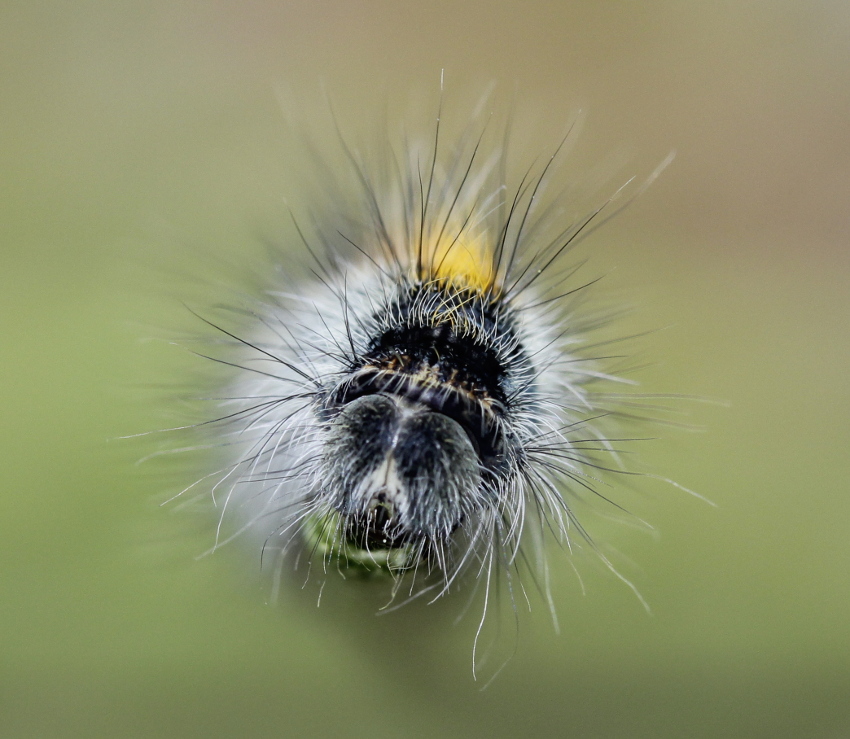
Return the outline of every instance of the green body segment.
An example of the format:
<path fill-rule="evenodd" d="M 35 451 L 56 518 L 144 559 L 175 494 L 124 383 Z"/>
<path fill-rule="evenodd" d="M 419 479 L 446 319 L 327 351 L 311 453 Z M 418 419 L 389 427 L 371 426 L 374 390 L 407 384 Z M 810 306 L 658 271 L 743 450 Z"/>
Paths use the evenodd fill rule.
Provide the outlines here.
<path fill-rule="evenodd" d="M 317 555 L 327 562 L 336 562 L 337 566 L 365 574 L 399 574 L 414 567 L 418 560 L 412 545 L 383 548 L 365 548 L 357 545 L 346 537 L 340 514 L 334 510 L 321 513 L 314 513 L 306 519 L 302 534 L 307 550 Z"/>

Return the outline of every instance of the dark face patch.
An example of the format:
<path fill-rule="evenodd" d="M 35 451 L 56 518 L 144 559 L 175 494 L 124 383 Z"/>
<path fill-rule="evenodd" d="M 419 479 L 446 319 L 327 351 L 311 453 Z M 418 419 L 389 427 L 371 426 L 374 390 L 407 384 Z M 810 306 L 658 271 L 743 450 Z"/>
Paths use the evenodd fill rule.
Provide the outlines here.
<path fill-rule="evenodd" d="M 496 304 L 485 295 L 473 292 L 451 292 L 443 285 L 430 283 L 410 287 L 393 305 L 392 319 L 370 344 L 346 381 L 326 398 L 325 409 L 339 408 L 356 398 L 375 393 L 390 393 L 423 405 L 454 420 L 466 431 L 483 467 L 494 471 L 503 464 L 505 444 L 503 419 L 512 389 L 500 350 L 511 345 L 513 366 L 526 360 L 516 339 L 511 318 L 504 310 L 504 304 Z M 487 342 L 491 336 L 499 336 L 501 348 Z"/>
<path fill-rule="evenodd" d="M 426 538 L 448 537 L 460 523 L 476 497 L 480 475 L 474 451 L 463 429 L 448 417 L 420 406 L 413 406 L 399 398 L 376 393 L 349 402 L 334 421 L 326 449 L 326 464 L 329 486 L 334 494 L 333 507 L 346 517 L 345 535 L 350 543 L 361 549 L 391 549 Z"/>
<path fill-rule="evenodd" d="M 451 324 L 445 323 L 437 326 L 413 327 L 404 326 L 386 331 L 374 344 L 367 353 L 371 364 L 381 369 L 386 369 L 411 375 L 421 375 L 463 391 L 474 398 L 504 403 L 505 395 L 503 387 L 504 371 L 494 351 L 458 335 Z"/>
<path fill-rule="evenodd" d="M 524 355 L 515 339 L 510 318 L 500 315 L 485 295 L 451 293 L 443 286 L 431 284 L 412 288 L 393 305 L 390 317 L 345 377 L 323 400 L 321 411 L 331 430 L 324 457 L 332 506 L 343 518 L 346 544 L 361 551 L 390 550 L 419 545 L 421 541 L 447 540 L 468 514 L 489 498 L 488 487 L 481 483 L 502 473 L 508 463 L 505 414 L 512 387 L 502 358 L 505 345 L 511 346 L 513 362 Z M 488 344 L 489 337 L 499 336 L 500 346 Z"/>

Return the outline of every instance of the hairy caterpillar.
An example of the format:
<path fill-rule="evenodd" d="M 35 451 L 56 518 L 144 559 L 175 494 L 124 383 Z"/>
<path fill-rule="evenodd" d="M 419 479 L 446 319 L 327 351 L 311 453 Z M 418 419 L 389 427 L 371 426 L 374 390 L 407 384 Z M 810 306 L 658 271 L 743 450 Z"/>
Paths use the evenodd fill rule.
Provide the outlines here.
<path fill-rule="evenodd" d="M 212 359 L 230 371 L 217 416 L 202 423 L 224 466 L 206 475 L 219 511 L 215 548 L 238 535 L 255 536 L 265 554 L 330 575 L 343 570 L 387 574 L 392 595 L 441 597 L 469 573 L 489 590 L 492 578 L 517 571 L 521 563 L 546 574 L 544 539 L 550 534 L 564 543 L 593 542 L 574 511 L 574 502 L 588 494 L 600 496 L 597 480 L 615 467 L 618 419 L 634 413 L 634 400 L 617 391 L 619 379 L 595 334 L 609 317 L 588 307 L 584 298 L 596 279 L 578 279 L 581 262 L 570 255 L 577 243 L 632 200 L 615 203 L 623 188 L 592 211 L 573 215 L 552 185 L 564 144 L 510 183 L 504 145 L 489 143 L 487 122 L 474 121 L 447 146 L 441 139 L 440 114 L 428 143 L 390 147 L 378 164 L 357 155 L 340 135 L 347 164 L 306 227 L 298 214 L 293 217 L 311 277 L 294 278 L 292 249 L 279 257 L 263 295 L 236 309 L 236 327 L 200 315 L 222 342 Z"/>

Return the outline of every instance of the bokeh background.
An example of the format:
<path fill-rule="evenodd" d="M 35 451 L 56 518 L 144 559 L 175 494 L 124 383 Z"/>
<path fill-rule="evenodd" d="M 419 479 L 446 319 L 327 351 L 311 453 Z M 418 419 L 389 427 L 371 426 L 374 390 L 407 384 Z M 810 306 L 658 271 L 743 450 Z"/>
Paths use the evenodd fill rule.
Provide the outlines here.
<path fill-rule="evenodd" d="M 850 496 L 848 490 L 850 315 L 850 9 L 844 2 L 444 2 L 326 0 L 5 2 L 0 3 L 0 461 L 0 737 L 534 736 L 617 737 L 850 737 Z M 292 148 L 280 100 L 303 100 L 306 120 L 324 85 L 353 131 L 437 84 L 444 68 L 449 91 L 481 91 L 492 81 L 524 116 L 557 133 L 579 107 L 588 117 L 577 149 L 579 161 L 624 161 L 624 174 L 645 174 L 673 148 L 678 158 L 650 190 L 585 244 L 608 283 L 599 290 L 626 296 L 640 309 L 627 325 L 667 328 L 644 339 L 643 388 L 694 394 L 726 403 L 687 406 L 687 420 L 705 432 L 670 432 L 640 451 L 643 463 L 715 500 L 716 510 L 664 485 L 647 486 L 639 511 L 661 532 L 655 537 L 615 526 L 604 534 L 634 566 L 628 573 L 654 609 L 649 617 L 625 586 L 603 570 L 580 562 L 586 596 L 565 561 L 553 576 L 562 633 L 555 635 L 542 603 L 522 619 L 516 655 L 485 692 L 471 678 L 472 617 L 453 625 L 464 598 L 377 618 L 371 589 L 347 582 L 316 609 L 313 595 L 290 589 L 272 606 L 255 559 L 233 547 L 199 560 L 212 532 L 159 505 L 170 483 L 134 462 L 143 452 L 116 437 L 158 427 L 171 410 L 152 388 L 173 381 L 192 364 L 157 336 L 185 319 L 179 288 L 201 261 L 256 259 L 298 185 L 287 160 Z"/>

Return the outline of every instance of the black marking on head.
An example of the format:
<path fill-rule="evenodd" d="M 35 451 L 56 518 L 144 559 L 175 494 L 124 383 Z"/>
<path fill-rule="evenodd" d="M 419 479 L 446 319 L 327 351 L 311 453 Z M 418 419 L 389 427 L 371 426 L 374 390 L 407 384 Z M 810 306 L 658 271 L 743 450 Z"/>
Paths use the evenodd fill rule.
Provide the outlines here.
<path fill-rule="evenodd" d="M 434 326 L 402 326 L 388 330 L 375 341 L 368 354 L 368 363 L 380 368 L 412 375 L 425 375 L 434 381 L 462 390 L 477 399 L 488 399 L 503 405 L 506 398 L 503 385 L 505 370 L 494 350 L 459 335 L 453 326 L 448 321 Z"/>
<path fill-rule="evenodd" d="M 346 539 L 361 549 L 388 549 L 424 539 L 448 538 L 459 525 L 477 497 L 481 473 L 473 448 L 463 429 L 451 418 L 422 406 L 412 405 L 397 396 L 372 394 L 350 401 L 340 412 L 332 425 L 325 453 L 332 506 L 346 517 Z"/>

